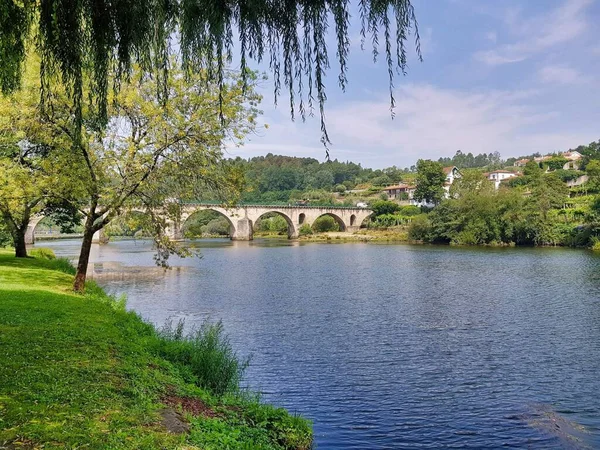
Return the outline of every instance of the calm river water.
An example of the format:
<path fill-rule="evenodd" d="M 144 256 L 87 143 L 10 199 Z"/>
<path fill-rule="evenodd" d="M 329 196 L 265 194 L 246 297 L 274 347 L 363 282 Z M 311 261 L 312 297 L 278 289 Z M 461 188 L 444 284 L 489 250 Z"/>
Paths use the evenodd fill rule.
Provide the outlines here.
<path fill-rule="evenodd" d="M 148 242 L 121 241 L 93 249 L 93 277 L 110 292 L 127 294 L 129 307 L 156 324 L 185 317 L 187 325 L 199 324 L 206 318 L 221 319 L 239 354 L 253 356 L 246 380 L 253 389 L 264 393 L 264 399 L 314 419 L 315 438 L 318 449 L 509 448 L 600 448 L 600 257 L 589 252 L 560 249 L 473 249 L 401 245 L 351 244 L 302 244 L 279 241 L 236 242 L 213 240 L 196 242 L 202 253 L 201 259 L 171 260 L 176 267 L 166 272 L 153 267 L 152 250 Z M 75 256 L 79 245 L 77 241 L 41 242 L 62 255 Z"/>

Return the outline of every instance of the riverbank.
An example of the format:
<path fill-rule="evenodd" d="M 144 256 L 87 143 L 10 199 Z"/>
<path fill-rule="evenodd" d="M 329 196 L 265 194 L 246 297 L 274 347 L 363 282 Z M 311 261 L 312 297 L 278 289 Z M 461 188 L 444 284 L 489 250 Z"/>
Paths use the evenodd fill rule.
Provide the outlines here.
<path fill-rule="evenodd" d="M 329 232 L 317 233 L 300 236 L 298 240 L 305 241 L 314 241 L 318 242 L 323 241 L 348 242 L 367 242 L 371 241 L 390 242 L 409 242 L 407 229 L 403 227 L 394 227 L 396 228 L 382 229 L 362 229 L 354 233 L 348 232 Z"/>
<path fill-rule="evenodd" d="M 186 350 L 181 341 L 165 341 L 161 334 L 134 314 L 125 310 L 123 303 L 107 295 L 93 283 L 89 283 L 84 297 L 71 292 L 72 270 L 63 260 L 15 259 L 9 250 L 0 250 L 0 448 L 99 448 L 150 449 L 164 448 L 211 449 L 261 448 L 266 449 L 307 449 L 311 446 L 312 432 L 308 421 L 291 415 L 284 410 L 260 403 L 249 395 L 231 393 L 219 395 L 206 388 L 201 388 L 192 361 L 173 361 L 173 349 Z"/>

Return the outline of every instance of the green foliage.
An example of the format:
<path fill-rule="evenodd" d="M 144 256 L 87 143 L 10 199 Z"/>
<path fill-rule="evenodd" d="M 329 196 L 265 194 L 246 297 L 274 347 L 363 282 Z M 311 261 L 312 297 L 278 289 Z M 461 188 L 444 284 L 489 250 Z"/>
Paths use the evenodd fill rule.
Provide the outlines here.
<path fill-rule="evenodd" d="M 0 248 L 5 247 L 11 244 L 12 244 L 12 237 L 6 226 L 3 221 L 0 220 Z"/>
<path fill-rule="evenodd" d="M 556 176 L 557 176 L 565 183 L 569 181 L 576 180 L 579 176 L 583 175 L 583 173 L 579 171 L 573 170 L 567 170 L 560 168 L 562 169 L 559 169 L 554 172 Z"/>
<path fill-rule="evenodd" d="M 333 216 L 327 215 L 323 215 L 316 219 L 312 226 L 313 231 L 318 233 L 323 232 L 336 232 L 340 230 L 340 226 Z"/>
<path fill-rule="evenodd" d="M 40 247 L 32 248 L 29 252 L 29 256 L 36 258 L 51 260 L 52 260 L 56 259 L 56 255 L 52 249 Z"/>
<path fill-rule="evenodd" d="M 371 204 L 371 208 L 373 211 L 373 217 L 377 217 L 383 215 L 390 215 L 395 213 L 400 210 L 400 206 L 396 203 L 391 201 L 385 200 L 380 200 Z"/>
<path fill-rule="evenodd" d="M 420 215 L 422 213 L 421 208 L 418 207 L 413 205 L 407 205 L 409 206 L 404 206 L 400 208 L 398 212 L 399 214 L 400 215 L 408 217 Z"/>
<path fill-rule="evenodd" d="M 184 334 L 184 322 L 180 321 L 175 327 L 169 322 L 158 332 L 159 340 L 155 343 L 157 352 L 162 357 L 176 365 L 184 379 L 219 396 L 238 392 L 244 371 L 249 364 L 249 360 L 241 361 L 234 351 L 220 321 L 215 324 L 204 322 L 200 328 Z"/>
<path fill-rule="evenodd" d="M 300 236 L 304 236 L 311 235 L 313 234 L 313 230 L 310 225 L 309 225 L 305 223 L 300 226 L 299 231 Z"/>
<path fill-rule="evenodd" d="M 568 162 L 570 161 L 565 158 L 560 156 L 556 156 L 544 161 L 544 165 L 550 169 L 551 170 L 556 170 L 563 169 L 563 166 Z"/>
<path fill-rule="evenodd" d="M 413 196 L 415 200 L 422 202 L 438 204 L 444 196 L 444 191 L 443 186 L 446 180 L 446 176 L 443 171 L 443 167 L 440 163 L 429 160 L 425 160 L 419 159 L 417 163 L 417 167 L 416 188 Z"/>
<path fill-rule="evenodd" d="M 590 189 L 596 192 L 600 192 L 600 160 L 591 160 L 586 166 L 586 172 L 589 177 L 588 184 Z"/>
<path fill-rule="evenodd" d="M 252 2 L 233 1 L 216 8 L 212 0 L 199 0 L 195 2 L 160 1 L 121 1 L 117 2 L 67 0 L 47 2 L 2 2 L 0 8 L 0 22 L 3 32 L 0 36 L 0 87 L 4 93 L 18 86 L 24 58 L 25 43 L 31 38 L 41 53 L 45 67 L 54 69 L 43 71 L 42 98 L 46 98 L 60 78 L 70 94 L 76 125 L 81 126 L 84 109 L 96 111 L 95 121 L 100 125 L 107 123 L 108 96 L 112 71 L 117 72 L 113 83 L 115 87 L 127 80 L 132 63 L 140 61 L 158 82 L 159 101 L 164 101 L 169 93 L 166 73 L 170 65 L 169 54 L 170 38 L 178 34 L 182 62 L 188 74 L 209 67 L 213 79 L 223 88 L 225 76 L 225 61 L 233 55 L 234 35 L 239 36 L 240 71 L 248 82 L 248 60 L 269 60 L 275 79 L 275 96 L 276 102 L 282 85 L 287 88 L 292 118 L 297 111 L 303 118 L 318 102 L 323 142 L 329 142 L 326 129 L 324 111 L 327 96 L 324 82 L 330 63 L 328 54 L 336 53 L 340 68 L 338 81 L 343 90 L 346 85 L 347 60 L 350 50 L 349 34 L 350 20 L 348 0 L 331 5 L 319 1 L 289 2 L 285 4 L 261 0 Z M 381 2 L 367 1 L 360 3 L 361 33 L 373 42 L 375 55 L 380 41 L 385 42 L 387 68 L 391 88 L 395 73 L 405 73 L 407 68 L 406 46 L 413 33 L 417 52 L 420 58 L 420 45 L 416 17 L 410 0 L 388 1 Z M 335 23 L 335 53 L 328 45 L 327 34 L 331 23 Z M 296 70 L 298 61 L 303 61 L 302 70 Z M 392 23 L 396 29 L 394 34 L 389 29 Z M 393 93 L 389 101 L 394 105 Z"/>
<path fill-rule="evenodd" d="M 431 225 L 427 214 L 420 214 L 413 218 L 409 227 L 408 234 L 408 239 L 416 241 L 425 241 L 427 242 L 432 240 L 430 237 Z"/>
<path fill-rule="evenodd" d="M 336 184 L 333 189 L 334 192 L 340 193 L 344 193 L 346 190 L 346 186 L 343 184 Z"/>
<path fill-rule="evenodd" d="M 370 227 L 381 228 L 393 227 L 405 224 L 409 222 L 411 218 L 408 218 L 399 214 L 382 214 L 375 217 L 371 221 L 369 225 Z"/>
<path fill-rule="evenodd" d="M 442 202 L 426 216 L 417 216 L 411 223 L 408 234 L 411 239 L 459 245 L 497 245 L 501 244 L 534 245 L 567 245 L 574 225 L 566 220 L 566 216 L 557 215 L 566 202 L 568 190 L 555 174 L 534 173 L 527 176 L 529 182 L 526 186 L 530 193 L 529 197 L 516 190 L 498 190 L 488 189 L 486 184 L 480 185 L 469 182 L 458 190 L 458 194 Z M 467 190 L 466 185 L 472 186 Z"/>
<path fill-rule="evenodd" d="M 277 213 L 267 214 L 261 217 L 257 222 L 255 226 L 255 231 L 273 234 L 287 234 L 288 230 L 288 224 L 285 218 Z"/>
<path fill-rule="evenodd" d="M 194 354 L 199 346 L 205 356 L 212 355 L 217 367 L 221 358 L 206 350 L 223 348 L 224 334 L 212 327 L 199 342 L 194 334 L 190 335 L 191 343 L 162 338 L 154 328 L 124 308 L 124 302 L 107 295 L 97 286 L 90 282 L 85 297 L 68 292 L 73 276 L 55 270 L 59 259 L 13 258 L 8 250 L 0 250 L 0 323 L 3 350 L 0 354 L 0 409 L 1 413 L 0 442 L 11 447 L 126 449 L 132 450 L 192 447 L 223 449 L 223 442 L 231 443 L 230 448 L 262 448 L 272 450 L 310 449 L 312 437 L 310 423 L 283 410 L 260 403 L 251 395 L 227 395 L 219 397 L 186 381 L 182 373 L 196 380 L 193 370 L 181 361 L 173 363 L 157 354 L 167 346 L 171 357 Z M 190 417 L 190 434 L 176 435 L 159 426 L 162 404 L 168 396 L 198 402 L 214 417 Z M 223 430 L 218 433 L 209 432 L 209 428 Z M 225 384 L 216 380 L 218 386 Z"/>
<path fill-rule="evenodd" d="M 459 149 L 452 158 L 444 157 L 446 158 L 439 158 L 438 161 L 443 167 L 452 166 L 456 166 L 461 169 L 470 168 L 481 168 L 486 167 L 490 169 L 496 169 L 502 167 L 502 162 L 500 154 L 497 152 L 487 154 L 485 153 L 474 155 L 470 152 L 466 154 Z"/>

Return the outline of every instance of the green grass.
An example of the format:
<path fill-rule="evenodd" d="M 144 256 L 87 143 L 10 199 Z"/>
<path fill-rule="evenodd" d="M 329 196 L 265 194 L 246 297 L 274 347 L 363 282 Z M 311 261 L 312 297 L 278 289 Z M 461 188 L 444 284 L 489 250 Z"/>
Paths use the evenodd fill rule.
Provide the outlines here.
<path fill-rule="evenodd" d="M 307 420 L 289 414 L 284 410 L 260 403 L 249 395 L 234 393 L 218 396 L 200 387 L 189 378 L 190 369 L 181 360 L 174 363 L 168 360 L 169 354 L 161 355 L 162 337 L 152 326 L 145 323 L 136 315 L 124 310 L 124 303 L 108 296 L 93 283 L 88 284 L 85 297 L 71 292 L 72 270 L 60 259 L 15 259 L 9 250 L 0 250 L 0 446 L 34 448 L 149 449 L 169 448 L 194 449 L 305 449 L 310 447 L 312 432 Z M 195 400 L 205 408 L 203 413 L 178 406 L 191 428 L 189 434 L 170 434 L 162 425 L 159 413 L 167 398 Z"/>

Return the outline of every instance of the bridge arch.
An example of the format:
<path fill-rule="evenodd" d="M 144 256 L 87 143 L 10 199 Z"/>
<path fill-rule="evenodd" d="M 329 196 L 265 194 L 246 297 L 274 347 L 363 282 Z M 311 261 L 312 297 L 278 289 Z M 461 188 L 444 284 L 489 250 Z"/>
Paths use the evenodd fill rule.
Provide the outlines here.
<path fill-rule="evenodd" d="M 322 218 L 323 217 L 328 217 L 326 216 L 333 218 L 336 223 L 337 223 L 339 227 L 339 231 L 346 231 L 348 226 L 340 216 L 334 213 L 330 212 L 326 212 L 326 213 L 321 214 L 314 219 L 312 223 L 312 226 L 314 226 L 318 219 Z"/>
<path fill-rule="evenodd" d="M 269 210 L 271 211 L 266 211 L 256 217 L 253 222 L 253 226 L 256 226 L 259 221 L 267 214 L 276 215 L 284 218 L 287 224 L 287 234 L 289 239 L 294 239 L 298 237 L 299 233 L 296 225 L 292 219 L 289 215 L 281 211 L 277 210 Z"/>
<path fill-rule="evenodd" d="M 173 231 L 171 229 L 172 238 L 177 239 L 184 239 L 186 232 L 191 225 L 190 218 L 193 218 L 199 214 L 208 212 L 209 213 L 215 213 L 213 218 L 204 225 L 207 226 L 218 217 L 219 218 L 223 218 L 227 221 L 228 227 L 228 237 L 233 239 L 236 233 L 236 228 L 234 222 L 230 216 L 229 216 L 219 208 L 199 208 L 188 212 L 182 216 L 179 226 L 172 224 Z M 202 235 L 198 234 L 192 237 L 199 237 Z M 213 226 L 218 227 L 218 224 L 213 224 Z M 214 231 L 219 231 L 216 227 Z M 198 233 L 195 230 L 193 234 Z M 210 234 L 210 230 L 206 230 Z"/>

